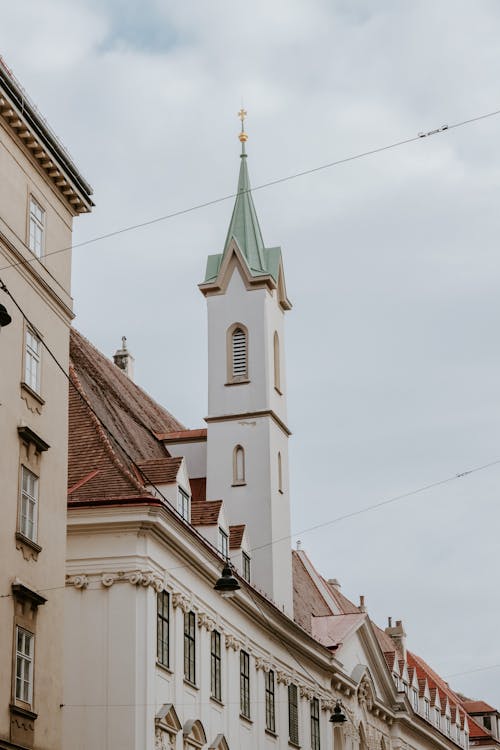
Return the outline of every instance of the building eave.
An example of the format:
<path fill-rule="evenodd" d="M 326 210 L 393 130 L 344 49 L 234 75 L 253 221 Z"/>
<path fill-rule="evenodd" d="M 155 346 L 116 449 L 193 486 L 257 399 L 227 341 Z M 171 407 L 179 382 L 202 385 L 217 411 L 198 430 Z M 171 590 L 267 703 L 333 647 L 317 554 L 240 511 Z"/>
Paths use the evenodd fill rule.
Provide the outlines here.
<path fill-rule="evenodd" d="M 91 199 L 93 189 L 83 177 L 67 152 L 13 75 L 0 58 L 0 122 L 52 186 L 73 215 L 90 212 L 94 204 Z"/>

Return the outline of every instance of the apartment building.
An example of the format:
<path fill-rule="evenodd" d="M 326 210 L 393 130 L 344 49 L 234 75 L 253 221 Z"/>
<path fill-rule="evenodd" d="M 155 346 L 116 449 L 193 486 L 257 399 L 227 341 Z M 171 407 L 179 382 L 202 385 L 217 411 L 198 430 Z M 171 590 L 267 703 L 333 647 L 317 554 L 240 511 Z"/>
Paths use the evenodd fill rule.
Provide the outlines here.
<path fill-rule="evenodd" d="M 62 662 L 68 420 L 68 380 L 51 357 L 51 351 L 64 368 L 68 367 L 69 332 L 73 315 L 70 287 L 72 228 L 74 218 L 92 209 L 91 190 L 61 143 L 4 62 L 0 59 L 0 275 L 3 285 L 0 296 L 0 469 L 1 516 L 0 533 L 0 748 L 31 748 L 57 750 L 61 745 Z"/>

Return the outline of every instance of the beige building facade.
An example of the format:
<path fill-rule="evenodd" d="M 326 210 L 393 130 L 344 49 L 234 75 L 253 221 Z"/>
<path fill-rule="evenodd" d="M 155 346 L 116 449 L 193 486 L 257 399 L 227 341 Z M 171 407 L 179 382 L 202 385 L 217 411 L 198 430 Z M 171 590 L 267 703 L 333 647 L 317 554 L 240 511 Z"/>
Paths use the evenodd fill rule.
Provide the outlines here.
<path fill-rule="evenodd" d="M 3 325 L 0 333 L 0 481 L 2 505 L 0 541 L 0 748 L 60 749 L 61 745 L 62 661 L 64 570 L 66 528 L 67 416 L 68 381 L 51 358 L 48 348 L 66 369 L 68 365 L 69 329 L 73 315 L 70 288 L 72 226 L 74 217 L 91 210 L 91 190 L 74 165 L 69 156 L 4 62 L 0 59 L 0 278 L 4 284 L 0 296 Z"/>

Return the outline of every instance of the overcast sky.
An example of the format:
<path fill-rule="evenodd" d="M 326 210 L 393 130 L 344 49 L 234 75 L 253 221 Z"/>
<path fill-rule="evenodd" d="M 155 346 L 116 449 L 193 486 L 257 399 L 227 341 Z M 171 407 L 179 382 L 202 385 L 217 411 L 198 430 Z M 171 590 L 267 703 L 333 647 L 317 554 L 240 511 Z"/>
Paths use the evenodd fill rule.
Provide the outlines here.
<path fill-rule="evenodd" d="M 95 189 L 96 211 L 75 221 L 75 242 L 231 193 L 236 188 L 239 149 L 237 112 L 243 99 L 247 112 L 249 167 L 255 185 L 500 108 L 499 70 L 500 4 L 494 0 L 377 0 L 168 1 L 164 0 L 27 0 L 2 4 L 0 50 Z M 287 316 L 287 362 L 293 530 L 299 530 L 500 458 L 500 276 L 499 241 L 500 117 L 493 118 L 257 192 L 254 198 L 266 245 L 283 247 L 288 294 L 295 306 Z M 370 615 L 383 626 L 388 615 L 404 619 L 410 646 L 444 676 L 500 663 L 498 572 L 500 465 L 358 517 L 298 536 L 325 577 L 338 577 L 351 599 L 364 593 Z M 202 426 L 206 410 L 206 305 L 196 286 L 203 278 L 207 254 L 221 251 L 233 205 L 232 201 L 74 250 L 73 278 L 77 328 L 110 356 L 125 334 L 136 359 L 136 381 L 189 427 Z M 452 687 L 500 706 L 500 668 L 452 678 Z"/>

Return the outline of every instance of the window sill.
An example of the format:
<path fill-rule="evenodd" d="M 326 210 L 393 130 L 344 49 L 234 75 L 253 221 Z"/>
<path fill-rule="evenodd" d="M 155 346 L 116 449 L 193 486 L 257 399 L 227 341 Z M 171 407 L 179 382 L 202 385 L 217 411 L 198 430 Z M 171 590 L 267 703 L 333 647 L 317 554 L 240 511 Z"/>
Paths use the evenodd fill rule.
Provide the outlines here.
<path fill-rule="evenodd" d="M 301 748 L 301 745 L 289 739 L 288 744 L 289 746 L 294 748 L 299 749 Z"/>
<path fill-rule="evenodd" d="M 239 380 L 229 381 L 225 383 L 225 386 L 233 386 L 249 384 L 251 381 L 248 379 L 243 379 Z"/>
<path fill-rule="evenodd" d="M 10 712 L 23 717 L 33 721 L 36 720 L 38 715 L 30 709 L 23 707 L 29 705 L 29 704 L 20 705 L 16 704 L 10 704 L 9 709 L 10 707 Z"/>
<path fill-rule="evenodd" d="M 251 725 L 253 725 L 253 721 L 250 717 L 240 713 L 239 716 L 240 719 L 247 723 Z"/>
<path fill-rule="evenodd" d="M 183 681 L 186 686 L 187 686 L 198 691 L 199 689 L 199 687 L 197 685 L 186 678 L 185 677 Z"/>
<path fill-rule="evenodd" d="M 276 739 L 278 738 L 278 734 L 274 731 L 266 728 L 264 733 Z"/>
<path fill-rule="evenodd" d="M 247 483 L 244 481 L 239 481 L 241 482 L 236 482 L 232 483 L 232 487 L 246 486 Z"/>
<path fill-rule="evenodd" d="M 26 383 L 23 380 L 20 385 L 21 387 L 21 391 L 24 392 L 30 396 L 42 406 L 45 404 L 45 401 L 40 394 L 33 389 Z"/>
<path fill-rule="evenodd" d="M 218 698 L 212 695 L 210 696 L 210 700 L 222 708 L 224 707 L 224 703 Z"/>
<path fill-rule="evenodd" d="M 163 664 L 157 660 L 156 663 L 156 665 L 160 670 L 165 672 L 170 675 L 173 675 L 173 670 L 169 667 Z"/>
<path fill-rule="evenodd" d="M 21 550 L 25 559 L 31 558 L 37 561 L 38 555 L 42 550 L 42 547 L 34 541 L 25 536 L 20 532 L 18 531 L 15 533 L 16 543 L 17 541 L 16 548 Z"/>

